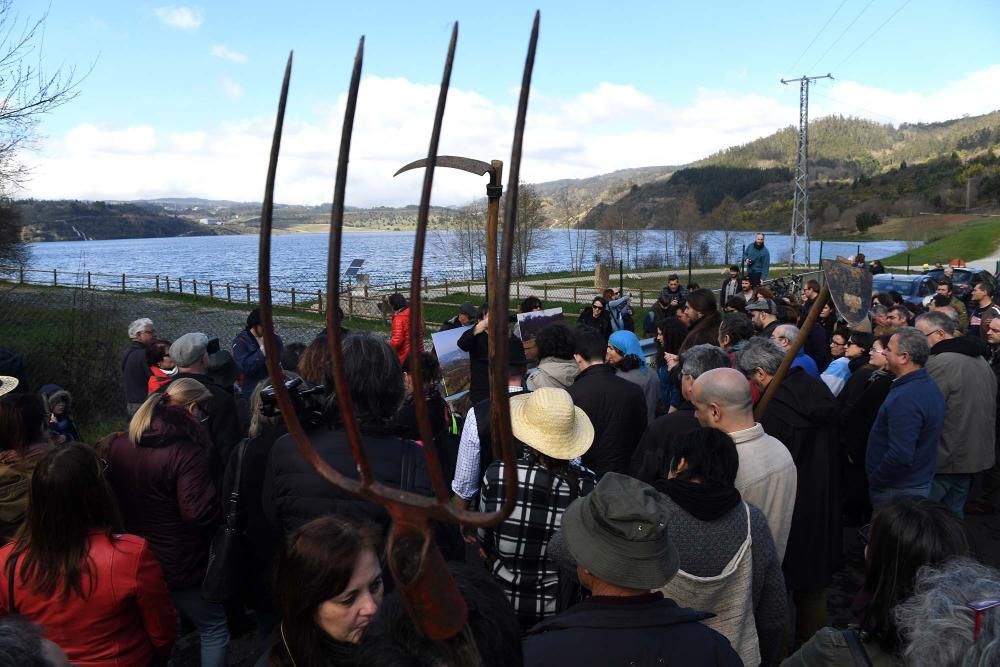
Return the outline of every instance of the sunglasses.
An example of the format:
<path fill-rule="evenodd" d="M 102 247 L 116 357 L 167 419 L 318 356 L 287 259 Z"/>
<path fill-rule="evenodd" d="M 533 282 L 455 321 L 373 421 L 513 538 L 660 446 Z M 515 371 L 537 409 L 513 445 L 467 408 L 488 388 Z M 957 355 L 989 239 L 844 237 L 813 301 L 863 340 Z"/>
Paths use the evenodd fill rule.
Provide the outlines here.
<path fill-rule="evenodd" d="M 604 307 L 600 305 L 592 305 L 592 309 L 595 310 L 603 310 Z"/>

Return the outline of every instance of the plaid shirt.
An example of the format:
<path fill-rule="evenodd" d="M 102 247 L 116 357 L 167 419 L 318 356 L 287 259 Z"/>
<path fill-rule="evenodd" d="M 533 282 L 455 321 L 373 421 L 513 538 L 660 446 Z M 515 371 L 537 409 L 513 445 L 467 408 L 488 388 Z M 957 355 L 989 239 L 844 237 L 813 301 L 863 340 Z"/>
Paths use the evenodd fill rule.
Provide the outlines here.
<path fill-rule="evenodd" d="M 588 494 L 596 484 L 596 475 L 589 469 L 573 466 L 579 478 L 576 494 L 571 494 L 570 483 L 565 474 L 557 475 L 540 465 L 534 453 L 530 452 L 517 461 L 517 500 L 511 515 L 499 526 L 478 531 L 486 552 L 492 561 L 491 572 L 506 592 L 523 627 L 530 627 L 545 617 L 555 615 L 558 586 L 558 566 L 547 558 L 547 544 L 549 539 L 560 526 L 562 514 L 574 498 Z M 480 502 L 481 512 L 498 511 L 504 502 L 503 461 L 493 461 L 486 472 Z"/>

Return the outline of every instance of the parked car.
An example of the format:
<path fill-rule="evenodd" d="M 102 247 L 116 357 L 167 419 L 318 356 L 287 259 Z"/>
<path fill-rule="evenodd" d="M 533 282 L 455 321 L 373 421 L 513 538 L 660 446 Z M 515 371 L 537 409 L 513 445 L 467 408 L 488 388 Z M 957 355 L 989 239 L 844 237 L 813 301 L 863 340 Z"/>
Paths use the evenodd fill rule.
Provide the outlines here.
<path fill-rule="evenodd" d="M 895 291 L 899 293 L 906 302 L 917 305 L 921 305 L 926 297 L 931 296 L 936 292 L 937 283 L 931 276 L 924 274 L 919 275 L 891 274 L 886 273 L 873 276 L 873 294 Z"/>
<path fill-rule="evenodd" d="M 956 267 L 953 269 L 952 284 L 953 294 L 957 297 L 963 300 L 967 299 L 971 291 L 973 285 L 981 281 L 985 281 L 993 287 L 995 294 L 997 287 L 997 279 L 987 270 L 979 268 L 965 267 Z M 926 274 L 938 282 L 944 273 L 944 269 L 933 269 L 926 272 Z"/>

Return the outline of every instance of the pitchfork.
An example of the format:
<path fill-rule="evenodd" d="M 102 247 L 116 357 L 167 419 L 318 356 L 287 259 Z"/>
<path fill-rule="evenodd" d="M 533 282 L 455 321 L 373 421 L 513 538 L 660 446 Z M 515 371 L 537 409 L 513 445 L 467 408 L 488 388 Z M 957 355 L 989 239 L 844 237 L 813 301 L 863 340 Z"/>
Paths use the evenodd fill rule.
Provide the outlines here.
<path fill-rule="evenodd" d="M 466 510 L 448 502 L 449 491 L 444 480 L 432 434 L 424 392 L 414 391 L 417 421 L 435 497 L 431 498 L 389 487 L 372 478 L 343 367 L 341 324 L 335 320 L 339 304 L 339 282 L 347 168 L 365 44 L 362 36 L 357 49 L 345 111 L 332 206 L 327 277 L 326 329 L 336 397 L 360 479 L 346 478 L 322 460 L 307 436 L 284 384 L 275 340 L 270 283 L 270 249 L 275 178 L 292 63 L 290 53 L 282 84 L 262 206 L 259 253 L 260 307 L 267 366 L 280 411 L 302 457 L 322 476 L 337 488 L 385 507 L 391 519 L 387 559 L 409 613 L 419 631 L 431 640 L 444 640 L 466 632 L 467 608 L 432 537 L 430 520 L 472 527 L 496 526 L 509 516 L 514 506 L 517 481 L 510 422 L 509 397 L 506 389 L 508 354 L 508 317 L 489 318 L 490 384 L 493 398 L 490 425 L 493 442 L 499 444 L 504 465 L 505 502 L 499 512 L 482 513 Z M 515 124 L 499 265 L 493 243 L 487 263 L 487 284 L 498 287 L 489 291 L 489 312 L 501 313 L 509 311 L 509 287 L 524 127 L 538 32 L 539 15 L 536 11 L 529 43 Z M 450 41 L 432 131 L 418 215 L 411 280 L 410 350 L 419 350 L 422 336 L 421 278 L 432 183 L 458 31 L 455 22 Z M 411 355 L 412 385 L 418 388 L 423 384 L 419 355 Z"/>

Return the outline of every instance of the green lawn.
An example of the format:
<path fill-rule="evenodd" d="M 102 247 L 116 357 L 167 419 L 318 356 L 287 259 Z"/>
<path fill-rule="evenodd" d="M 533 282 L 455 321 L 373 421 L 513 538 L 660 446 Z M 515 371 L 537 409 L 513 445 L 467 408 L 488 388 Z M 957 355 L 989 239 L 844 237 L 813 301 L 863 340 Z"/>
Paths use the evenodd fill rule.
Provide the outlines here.
<path fill-rule="evenodd" d="M 927 243 L 917 248 L 890 256 L 881 260 L 887 265 L 895 264 L 900 265 L 906 263 L 908 255 L 911 266 L 939 262 L 945 263 L 954 258 L 972 260 L 990 256 L 1000 243 L 1000 222 L 991 221 L 971 224 L 960 228 L 953 232 L 932 237 Z"/>

